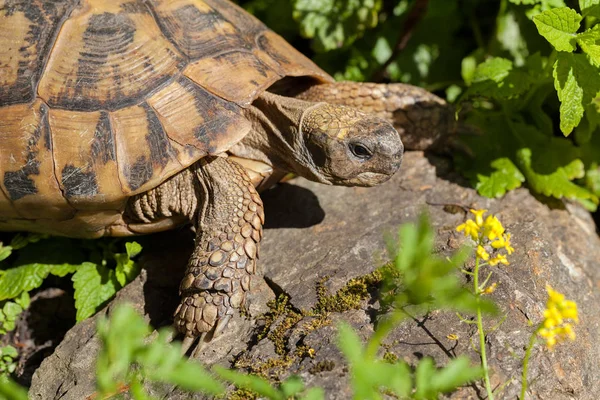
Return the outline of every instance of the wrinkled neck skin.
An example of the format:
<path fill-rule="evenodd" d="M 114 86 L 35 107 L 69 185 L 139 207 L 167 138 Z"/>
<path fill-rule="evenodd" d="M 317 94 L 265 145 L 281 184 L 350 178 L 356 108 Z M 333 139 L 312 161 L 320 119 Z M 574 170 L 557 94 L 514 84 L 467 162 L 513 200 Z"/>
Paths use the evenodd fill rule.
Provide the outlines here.
<path fill-rule="evenodd" d="M 245 112 L 245 116 L 252 122 L 252 131 L 239 143 L 230 149 L 230 153 L 238 157 L 262 161 L 276 169 L 288 172 L 293 172 L 310 180 L 326 184 L 331 184 L 317 169 L 306 146 L 304 134 L 301 130 L 303 116 L 309 110 L 322 104 L 281 96 L 264 91 Z"/>

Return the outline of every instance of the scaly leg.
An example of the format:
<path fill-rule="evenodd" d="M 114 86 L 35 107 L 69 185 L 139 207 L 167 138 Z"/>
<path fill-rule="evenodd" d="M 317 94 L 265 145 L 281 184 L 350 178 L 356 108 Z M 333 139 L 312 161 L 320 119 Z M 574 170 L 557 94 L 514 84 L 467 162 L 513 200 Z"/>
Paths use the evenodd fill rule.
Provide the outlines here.
<path fill-rule="evenodd" d="M 442 137 L 449 135 L 457 131 L 453 108 L 440 98 L 422 88 L 399 83 L 387 84 L 348 82 L 338 82 L 329 84 L 315 85 L 295 97 L 305 100 L 351 106 L 368 113 L 376 115 L 392 123 L 400 134 L 406 149 L 415 150 L 424 150 L 431 147 Z"/>
<path fill-rule="evenodd" d="M 185 335 L 184 352 L 200 337 L 200 342 L 195 351 L 199 350 L 203 342 L 211 339 L 221 333 L 233 314 L 235 308 L 241 307 L 245 301 L 246 293 L 250 290 L 251 278 L 256 272 L 256 262 L 264 218 L 262 202 L 244 168 L 229 159 L 220 157 L 207 157 L 195 166 L 199 196 L 203 200 L 198 208 L 195 249 L 189 261 L 186 273 L 180 285 L 181 302 L 175 313 L 174 322 L 176 329 Z"/>

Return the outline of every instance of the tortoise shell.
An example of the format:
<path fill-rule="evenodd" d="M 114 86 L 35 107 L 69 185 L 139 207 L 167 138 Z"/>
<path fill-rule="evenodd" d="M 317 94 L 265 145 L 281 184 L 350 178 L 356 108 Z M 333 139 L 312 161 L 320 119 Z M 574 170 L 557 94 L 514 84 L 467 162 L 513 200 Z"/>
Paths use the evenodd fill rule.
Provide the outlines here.
<path fill-rule="evenodd" d="M 242 111 L 263 91 L 282 78 L 308 76 L 327 83 L 333 79 L 258 20 L 227 0 L 0 0 L 0 230 L 24 230 L 83 237 L 130 234 L 122 216 L 128 197 L 148 190 L 205 156 L 226 152 L 249 132 L 251 125 Z"/>

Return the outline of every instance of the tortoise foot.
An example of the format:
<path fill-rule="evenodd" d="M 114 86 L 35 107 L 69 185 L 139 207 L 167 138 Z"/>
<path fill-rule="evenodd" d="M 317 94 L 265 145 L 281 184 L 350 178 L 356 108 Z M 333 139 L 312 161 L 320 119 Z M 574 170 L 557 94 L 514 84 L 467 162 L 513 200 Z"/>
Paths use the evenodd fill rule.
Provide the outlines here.
<path fill-rule="evenodd" d="M 184 296 L 174 315 L 174 324 L 177 330 L 184 335 L 182 350 L 184 354 L 197 342 L 197 344 L 192 353 L 191 357 L 195 357 L 205 344 L 216 338 L 224 331 L 232 317 L 234 310 L 231 303 L 230 296 L 224 293 L 216 293 L 201 292 L 190 295 Z"/>

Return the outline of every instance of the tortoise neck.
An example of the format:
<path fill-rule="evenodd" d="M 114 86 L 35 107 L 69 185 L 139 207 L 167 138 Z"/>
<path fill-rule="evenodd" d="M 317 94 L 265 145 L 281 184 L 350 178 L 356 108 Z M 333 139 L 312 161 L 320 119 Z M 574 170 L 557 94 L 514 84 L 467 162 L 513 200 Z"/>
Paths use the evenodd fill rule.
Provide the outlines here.
<path fill-rule="evenodd" d="M 296 173 L 308 179 L 328 184 L 317 170 L 306 144 L 304 135 L 301 129 L 303 117 L 307 111 L 322 104 L 278 95 L 268 92 L 263 92 L 246 111 L 247 118 L 251 120 L 253 125 L 253 131 L 231 152 L 239 156 L 252 158 L 267 162 L 273 167 Z"/>

